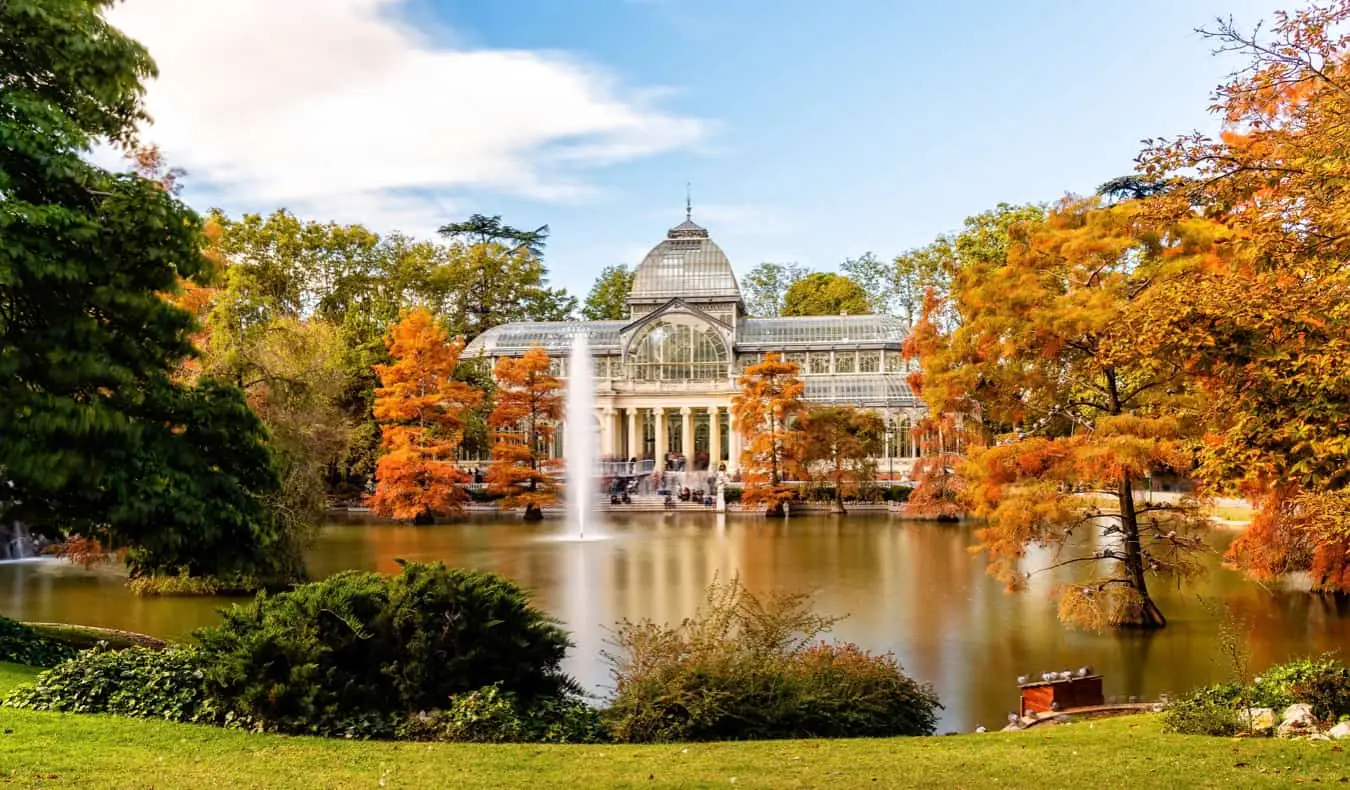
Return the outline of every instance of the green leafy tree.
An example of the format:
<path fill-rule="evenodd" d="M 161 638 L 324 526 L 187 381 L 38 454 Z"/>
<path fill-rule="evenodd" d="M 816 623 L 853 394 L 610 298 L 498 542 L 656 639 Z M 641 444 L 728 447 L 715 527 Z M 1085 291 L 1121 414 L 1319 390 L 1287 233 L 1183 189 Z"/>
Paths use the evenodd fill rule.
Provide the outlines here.
<path fill-rule="evenodd" d="M 846 259 L 840 266 L 841 273 L 862 287 L 869 301 L 871 313 L 897 316 L 901 307 L 897 285 L 896 268 L 892 262 L 885 261 L 869 251 L 856 258 Z"/>
<path fill-rule="evenodd" d="M 781 315 L 784 307 L 784 299 L 789 288 L 808 273 L 808 268 L 792 263 L 787 264 L 768 262 L 762 262 L 748 273 L 740 283 L 747 311 L 750 315 L 762 317 L 775 317 Z"/>
<path fill-rule="evenodd" d="M 194 574 L 260 571 L 275 534 L 262 502 L 278 486 L 260 424 L 238 390 L 209 380 L 188 388 L 172 376 L 192 350 L 193 316 L 162 297 L 179 289 L 180 278 L 203 281 L 211 274 L 199 218 L 159 183 L 134 174 L 113 175 L 81 157 L 99 139 L 131 147 L 136 124 L 146 119 L 141 103 L 142 81 L 156 74 L 145 49 L 107 24 L 101 14 L 110 2 L 85 0 L 11 0 L 0 4 L 0 228 L 0 447 L 0 463 L 11 497 L 0 505 L 0 519 L 19 519 L 43 531 L 98 537 L 131 550 L 128 556 L 137 573 L 182 568 Z"/>
<path fill-rule="evenodd" d="M 633 284 L 635 272 L 625 265 L 606 266 L 595 281 L 582 307 L 581 314 L 586 320 L 622 320 L 628 316 L 626 301 Z"/>
<path fill-rule="evenodd" d="M 868 295 L 858 283 L 841 274 L 816 272 L 809 274 L 795 282 L 787 291 L 784 298 L 782 316 L 810 316 L 852 314 L 870 314 L 871 306 Z"/>
<path fill-rule="evenodd" d="M 967 218 L 959 232 L 941 235 L 927 246 L 904 252 L 895 259 L 894 290 L 898 314 L 913 326 L 924 312 L 925 298 L 930 292 L 944 300 L 951 294 L 952 280 L 957 271 L 971 266 L 996 265 L 1006 258 L 1010 244 L 1010 232 L 1020 224 L 1041 222 L 1046 214 L 1045 206 L 1032 204 L 1018 205 L 1000 203 L 992 209 Z M 947 310 L 931 315 L 941 326 L 949 327 L 960 318 L 954 311 Z"/>

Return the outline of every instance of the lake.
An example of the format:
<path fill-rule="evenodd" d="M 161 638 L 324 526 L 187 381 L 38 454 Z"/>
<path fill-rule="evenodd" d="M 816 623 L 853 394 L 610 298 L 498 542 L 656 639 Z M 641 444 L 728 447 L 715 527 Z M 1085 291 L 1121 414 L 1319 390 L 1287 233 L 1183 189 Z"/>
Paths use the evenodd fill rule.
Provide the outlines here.
<path fill-rule="evenodd" d="M 973 528 L 903 520 L 886 514 L 796 517 L 786 521 L 746 516 L 650 513 L 608 517 L 610 539 L 581 542 L 560 540 L 561 523 L 526 524 L 506 518 L 473 518 L 462 523 L 428 527 L 353 524 L 324 526 L 310 555 L 310 572 L 317 577 L 352 568 L 397 573 L 397 560 L 430 561 L 501 572 L 534 592 L 540 605 L 564 621 L 576 640 L 567 668 L 588 687 L 603 694 L 609 672 L 601 657 L 607 628 L 623 618 L 677 621 L 695 612 L 707 583 L 717 575 L 737 574 L 751 590 L 814 590 L 819 612 L 846 616 L 832 634 L 876 651 L 893 651 L 909 674 L 935 686 L 945 707 L 939 729 L 968 731 L 981 724 L 996 729 L 1017 706 L 1016 676 L 1090 665 L 1103 675 L 1107 696 L 1151 698 L 1230 677 L 1228 664 L 1218 647 L 1219 622 L 1214 609 L 1226 607 L 1242 620 L 1254 670 L 1299 655 L 1350 650 L 1350 604 L 1288 590 L 1264 588 L 1220 567 L 1219 556 L 1234 533 L 1215 531 L 1207 576 L 1182 591 L 1156 580 L 1152 589 L 1170 625 L 1159 633 L 1096 634 L 1069 630 L 1058 623 L 1049 593 L 1058 577 L 1038 574 L 1028 592 L 1010 595 L 985 574 L 982 558 L 969 554 Z M 0 613 L 16 619 L 78 623 L 127 629 L 173 639 L 214 621 L 221 599 L 137 598 L 124 589 L 124 578 L 112 571 L 92 572 L 47 560 L 0 564 Z M 1028 569 L 1048 559 L 1028 557 Z"/>

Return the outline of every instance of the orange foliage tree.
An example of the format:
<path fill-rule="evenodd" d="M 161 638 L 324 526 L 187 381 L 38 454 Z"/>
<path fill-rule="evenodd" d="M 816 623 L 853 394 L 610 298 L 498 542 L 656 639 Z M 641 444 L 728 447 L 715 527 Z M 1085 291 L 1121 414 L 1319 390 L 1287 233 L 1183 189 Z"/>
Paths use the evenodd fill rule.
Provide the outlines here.
<path fill-rule="evenodd" d="M 817 407 L 809 410 L 802 422 L 803 438 L 802 465 L 832 485 L 835 511 L 845 514 L 844 499 L 845 492 L 855 496 L 866 483 L 876 478 L 875 459 L 881 452 L 883 445 L 884 425 L 878 414 L 849 407 Z"/>
<path fill-rule="evenodd" d="M 1044 570 L 1063 569 L 1056 592 L 1061 620 L 1088 627 L 1129 626 L 1160 628 L 1167 622 L 1149 593 L 1148 578 L 1163 575 L 1185 578 L 1200 572 L 1192 554 L 1203 546 L 1195 502 L 1161 503 L 1136 501 L 1135 486 L 1155 472 L 1189 469 L 1196 400 L 1175 360 L 1156 354 L 1158 332 L 1143 317 L 1158 285 L 1174 270 L 1208 259 L 1216 246 L 1210 226 L 1181 224 L 1156 232 L 1133 201 L 1102 209 L 1095 201 L 1069 199 L 1041 222 L 1019 226 L 1004 260 L 956 271 L 951 297 L 961 322 L 947 334 L 932 326 L 932 303 L 916 330 L 915 348 L 923 365 L 916 382 L 934 413 L 966 415 L 991 427 L 1012 427 L 986 446 L 973 447 L 960 470 L 967 484 L 961 498 L 987 525 L 977 533 L 991 573 L 1013 590 L 1024 588 L 1033 572 L 1022 568 L 1029 547 L 1050 548 L 1055 558 Z"/>
<path fill-rule="evenodd" d="M 913 429 L 913 438 L 918 449 L 918 456 L 911 474 L 916 484 L 907 501 L 906 512 L 912 515 L 934 518 L 940 521 L 955 521 L 965 512 L 960 496 L 965 487 L 957 469 L 963 460 L 961 455 L 963 431 L 954 413 L 941 413 L 930 415 L 919 421 Z"/>
<path fill-rule="evenodd" d="M 557 482 L 549 470 L 550 462 L 548 450 L 562 415 L 563 405 L 560 380 L 549 373 L 550 359 L 544 349 L 535 346 L 518 359 L 502 357 L 494 370 L 497 386 L 494 407 L 488 419 L 493 438 L 491 453 L 492 462 L 487 477 L 490 490 L 503 495 L 502 507 L 523 507 L 526 520 L 542 519 L 542 508 L 558 501 Z"/>
<path fill-rule="evenodd" d="M 1207 33 L 1223 50 L 1248 55 L 1251 64 L 1220 89 L 1214 109 L 1226 125 L 1218 140 L 1201 134 L 1154 142 L 1141 157 L 1141 177 L 1165 188 L 1154 209 L 1166 219 L 1199 214 L 1228 228 L 1230 255 L 1176 283 L 1170 300 L 1154 316 L 1174 340 L 1166 352 L 1183 362 L 1205 390 L 1207 432 L 1201 450 L 1199 474 L 1212 484 L 1225 485 L 1259 504 L 1258 516 L 1233 544 L 1228 557 L 1256 578 L 1269 579 L 1294 571 L 1310 572 L 1316 590 L 1350 592 L 1350 265 L 1350 128 L 1344 121 L 1350 114 L 1350 0 L 1336 0 L 1293 13 L 1278 13 L 1270 29 L 1247 34 L 1228 22 Z"/>
<path fill-rule="evenodd" d="M 426 524 L 436 517 L 462 511 L 465 494 L 462 486 L 469 478 L 454 465 L 455 453 L 464 435 L 465 415 L 482 401 L 482 393 L 452 378 L 464 343 L 450 340 L 445 329 L 437 324 L 429 312 L 421 308 L 409 311 L 391 329 L 385 341 L 393 362 L 373 366 L 381 385 L 375 392 L 374 416 L 380 423 L 382 455 L 376 465 L 376 489 L 367 500 L 374 514 Z"/>
<path fill-rule="evenodd" d="M 778 353 L 768 353 L 761 363 L 750 366 L 738 381 L 743 390 L 732 399 L 732 411 L 745 444 L 741 460 L 744 487 L 741 500 L 747 506 L 764 505 L 768 516 L 783 516 L 785 504 L 793 497 L 794 489 L 784 481 L 800 476 L 804 434 L 802 428 L 806 407 L 804 401 L 804 384 L 798 375 L 799 365 L 787 362 Z"/>

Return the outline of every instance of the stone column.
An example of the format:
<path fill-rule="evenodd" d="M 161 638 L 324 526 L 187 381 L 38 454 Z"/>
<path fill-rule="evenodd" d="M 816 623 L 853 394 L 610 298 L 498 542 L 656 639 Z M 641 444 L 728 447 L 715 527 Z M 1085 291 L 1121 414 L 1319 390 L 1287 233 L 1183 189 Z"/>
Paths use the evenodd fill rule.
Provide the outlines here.
<path fill-rule="evenodd" d="M 742 449 L 742 438 L 739 431 L 739 424 L 733 413 L 729 412 L 729 443 L 728 474 L 735 474 L 739 472 L 740 466 L 740 460 Z"/>
<path fill-rule="evenodd" d="M 655 425 L 655 453 L 656 471 L 661 472 L 665 471 L 668 436 L 667 435 L 665 408 L 661 407 L 656 407 L 651 410 Z"/>
<path fill-rule="evenodd" d="M 638 409 L 631 407 L 627 407 L 628 439 L 628 458 L 638 458 L 640 455 L 640 440 L 638 414 Z"/>
<path fill-rule="evenodd" d="M 693 408 L 683 406 L 680 410 L 682 417 L 682 447 L 681 451 L 685 458 L 686 469 L 692 470 L 693 466 L 695 450 L 693 431 Z"/>
<path fill-rule="evenodd" d="M 721 462 L 722 449 L 720 432 L 721 424 L 720 407 L 714 406 L 709 408 L 709 469 L 715 472 Z"/>
<path fill-rule="evenodd" d="M 614 456 L 614 439 L 613 434 L 614 420 L 613 415 L 615 410 L 611 407 L 604 407 L 599 410 L 600 435 L 599 440 L 599 453 L 601 457 Z"/>

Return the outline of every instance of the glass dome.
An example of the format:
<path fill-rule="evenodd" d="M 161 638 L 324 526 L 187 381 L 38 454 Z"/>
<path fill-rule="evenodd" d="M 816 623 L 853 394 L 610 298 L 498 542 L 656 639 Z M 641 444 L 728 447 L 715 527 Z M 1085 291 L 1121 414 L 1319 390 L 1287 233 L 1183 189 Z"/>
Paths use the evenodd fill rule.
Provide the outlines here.
<path fill-rule="evenodd" d="M 627 360 L 631 379 L 643 381 L 704 381 L 727 378 L 729 357 L 724 340 L 716 330 L 707 326 L 661 318 L 641 328 L 630 345 Z"/>
<path fill-rule="evenodd" d="M 668 232 L 667 238 L 651 250 L 636 269 L 633 285 L 628 298 L 629 303 L 656 303 L 679 297 L 693 300 L 740 301 L 741 295 L 729 259 L 717 244 L 710 239 L 705 229 L 688 219 Z"/>

